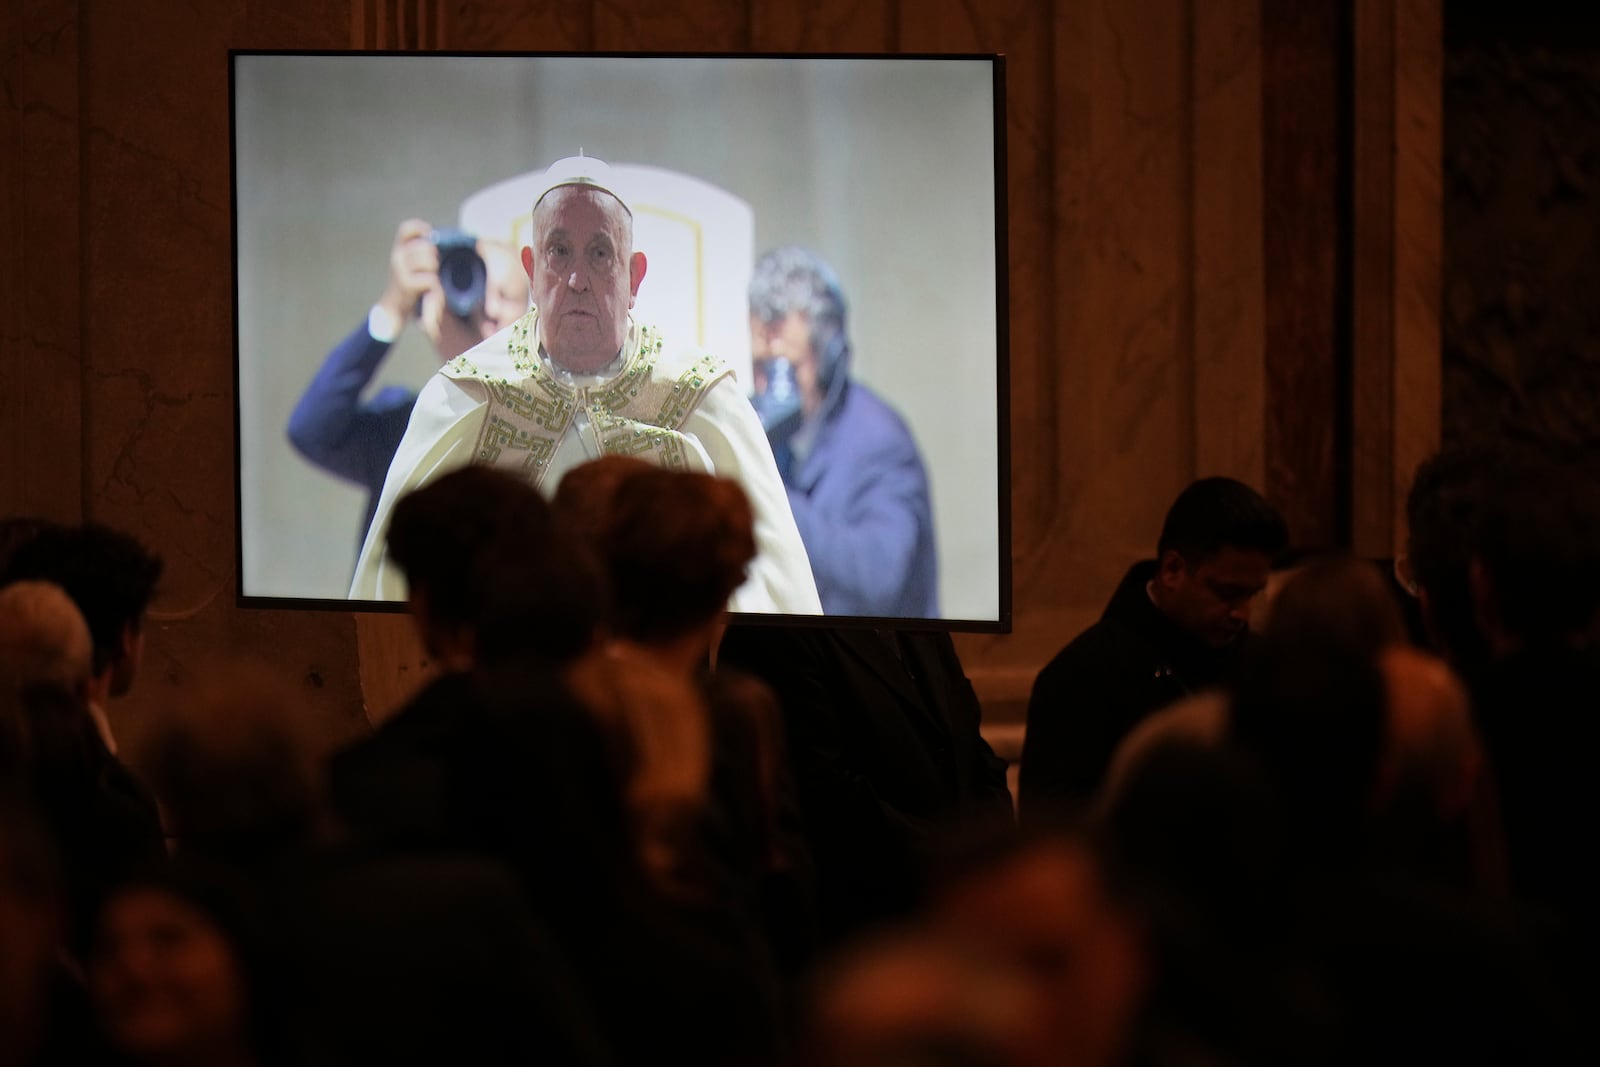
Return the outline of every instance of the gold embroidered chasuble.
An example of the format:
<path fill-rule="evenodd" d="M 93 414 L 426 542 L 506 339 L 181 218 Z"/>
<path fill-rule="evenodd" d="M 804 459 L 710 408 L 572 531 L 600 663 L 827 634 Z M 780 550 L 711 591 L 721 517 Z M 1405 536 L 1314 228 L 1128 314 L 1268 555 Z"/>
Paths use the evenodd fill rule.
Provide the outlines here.
<path fill-rule="evenodd" d="M 732 370 L 709 352 L 696 355 L 683 369 L 665 364 L 661 335 L 653 328 L 632 323 L 621 356 L 621 369 L 616 376 L 587 387 L 562 381 L 537 354 L 537 311 L 531 311 L 512 326 L 508 350 L 514 375 L 485 373 L 466 354 L 446 364 L 441 373 L 452 380 L 479 382 L 487 394 L 488 411 L 473 452 L 475 462 L 516 469 L 541 489 L 558 446 L 575 424 L 591 453 L 640 456 L 670 469 L 690 469 L 687 442 L 681 428 L 708 391 Z"/>

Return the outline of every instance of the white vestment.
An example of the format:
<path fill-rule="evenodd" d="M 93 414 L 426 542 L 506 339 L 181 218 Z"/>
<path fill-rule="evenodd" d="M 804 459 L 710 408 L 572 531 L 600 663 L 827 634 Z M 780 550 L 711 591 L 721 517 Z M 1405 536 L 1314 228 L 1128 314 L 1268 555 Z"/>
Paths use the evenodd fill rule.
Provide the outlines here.
<path fill-rule="evenodd" d="M 757 555 L 729 606 L 737 612 L 821 614 L 821 607 L 813 576 L 763 426 L 725 363 L 701 351 L 668 352 L 654 331 L 629 320 L 627 338 L 616 362 L 597 375 L 578 375 L 557 368 L 539 351 L 536 309 L 440 369 L 422 389 L 388 474 L 356 568 L 349 598 L 363 600 L 402 600 L 407 595 L 404 577 L 383 548 L 392 508 L 401 496 L 450 470 L 476 462 L 516 471 L 548 495 L 568 470 L 602 454 L 631 454 L 665 467 L 711 473 L 739 481 L 754 510 Z"/>

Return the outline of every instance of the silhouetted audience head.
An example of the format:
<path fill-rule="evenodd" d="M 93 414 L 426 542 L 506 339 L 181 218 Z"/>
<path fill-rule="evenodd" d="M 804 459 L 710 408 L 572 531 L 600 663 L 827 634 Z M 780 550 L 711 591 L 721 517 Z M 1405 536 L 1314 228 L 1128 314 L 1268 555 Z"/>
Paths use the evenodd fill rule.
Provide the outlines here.
<path fill-rule="evenodd" d="M 1276 917 L 1283 905 L 1285 818 L 1257 764 L 1221 741 L 1176 739 L 1154 744 L 1129 766 L 1115 791 L 1104 796 L 1096 818 L 1103 832 L 1115 843 L 1118 859 L 1163 897 L 1163 907 L 1176 921 L 1190 923 L 1240 950 Z"/>
<path fill-rule="evenodd" d="M 1358 656 L 1376 657 L 1382 649 L 1404 642 L 1406 634 L 1400 611 L 1380 572 L 1370 563 L 1342 553 L 1327 553 L 1302 563 L 1276 597 L 1270 619 L 1262 629 L 1281 643 L 1343 650 Z"/>
<path fill-rule="evenodd" d="M 249 1063 L 264 1059 L 274 1039 L 283 1037 L 282 1020 L 273 1018 L 263 929 L 248 887 L 229 872 L 187 861 L 158 864 L 125 882 L 108 896 L 102 907 L 87 971 L 97 1017 L 108 1045 L 129 1061 L 140 1064 Z"/>
<path fill-rule="evenodd" d="M 32 686 L 49 686 L 79 697 L 84 694 L 91 675 L 94 651 L 88 627 L 73 601 L 57 586 L 45 581 L 22 580 L 0 587 L 0 687 L 20 689 Z"/>
<path fill-rule="evenodd" d="M 0 581 L 0 585 L 27 579 L 46 581 L 60 586 L 76 604 L 88 626 L 93 643 L 92 673 L 102 681 L 106 696 L 121 696 L 132 686 L 142 657 L 144 619 L 162 570 L 162 560 L 129 535 L 92 522 L 79 527 L 45 527 L 16 547 Z"/>
<path fill-rule="evenodd" d="M 263 665 L 238 663 L 215 668 L 200 678 L 146 729 L 139 761 L 162 804 L 168 828 L 182 853 L 249 868 L 275 860 L 284 850 L 304 843 L 315 827 L 320 810 L 319 773 L 311 744 L 297 717 L 298 701 L 292 689 Z"/>
<path fill-rule="evenodd" d="M 1016 969 L 992 954 L 926 931 L 911 930 L 882 934 L 845 949 L 816 973 L 804 1010 L 801 1062 L 840 1067 L 1042 1067 L 1094 1062 L 1074 1059 L 1068 1051 L 1051 1048 L 1042 1021 L 1047 1010 L 1042 998 Z"/>
<path fill-rule="evenodd" d="M 1504 652 L 1509 645 L 1578 642 L 1586 637 L 1600 609 L 1600 489 L 1592 472 L 1575 466 L 1535 463 L 1495 481 L 1475 518 L 1470 569 L 1478 619 L 1496 652 Z"/>
<path fill-rule="evenodd" d="M 677 640 L 718 619 L 756 554 L 753 513 L 742 489 L 732 480 L 699 473 L 669 471 L 649 465 L 600 461 L 573 470 L 564 480 L 556 499 L 573 507 L 580 523 L 594 538 L 612 587 L 612 625 L 619 636 L 647 644 Z"/>
<path fill-rule="evenodd" d="M 1125 877 L 1143 897 L 1159 972 L 1147 1009 L 1148 1062 L 1321 1063 L 1320 1004 L 1308 999 L 1299 964 L 1285 948 L 1287 934 L 1301 913 L 1297 891 L 1304 866 L 1295 850 L 1328 851 L 1325 842 L 1302 840 L 1321 831 L 1282 802 L 1258 760 L 1230 746 L 1207 748 L 1169 744 L 1155 750 L 1133 770 L 1116 802 L 1103 816 L 1102 831 L 1111 841 Z M 1313 868 L 1318 876 L 1328 869 L 1325 863 Z"/>
<path fill-rule="evenodd" d="M 1474 541 L 1483 507 L 1508 474 L 1521 468 L 1525 461 L 1521 455 L 1510 456 L 1504 443 L 1453 445 L 1437 452 L 1418 466 L 1406 499 L 1406 514 L 1408 527 L 1406 553 L 1396 569 L 1421 600 L 1423 618 L 1436 649 L 1458 665 L 1476 664 L 1488 654 L 1485 639 L 1476 621 L 1468 576 Z"/>
<path fill-rule="evenodd" d="M 1125 1062 L 1154 976 L 1149 929 L 1131 904 L 1133 896 L 1114 874 L 1104 847 L 1085 830 L 992 830 L 952 849 L 937 876 L 929 916 L 941 934 L 1003 964 L 1033 992 L 1034 1026 L 1058 1063 L 1110 1066 Z"/>
<path fill-rule="evenodd" d="M 1400 611 L 1382 576 L 1369 561 L 1330 554 L 1305 566 L 1285 585 L 1263 634 L 1270 645 L 1264 652 L 1280 663 L 1255 662 L 1246 715 L 1277 715 L 1279 723 L 1295 723 L 1309 730 L 1326 730 L 1343 741 L 1326 750 L 1318 773 L 1334 773 L 1342 761 L 1352 774 L 1375 774 L 1364 802 L 1373 814 L 1393 813 L 1399 805 L 1415 805 L 1409 816 L 1448 819 L 1462 818 L 1482 772 L 1482 748 L 1472 724 L 1465 689 L 1441 660 L 1408 646 Z M 1302 671 L 1307 682 L 1324 677 L 1331 687 L 1317 694 L 1298 692 L 1292 674 Z M 1372 707 L 1378 707 L 1381 723 L 1376 766 L 1372 766 Z M 1258 685 L 1275 691 L 1280 712 L 1258 703 L 1264 692 Z M 1322 703 L 1327 696 L 1344 700 L 1343 720 L 1338 703 Z M 1337 689 L 1330 673 L 1342 676 Z M 1245 729 L 1263 729 L 1259 720 Z M 1371 690 L 1375 678 L 1382 690 Z"/>
<path fill-rule="evenodd" d="M 604 533 L 615 497 L 621 485 L 630 478 L 655 469 L 653 465 L 636 457 L 621 455 L 605 455 L 579 465 L 566 473 L 558 485 L 552 501 L 555 508 L 564 514 L 579 534 L 591 543 L 596 542 Z"/>
<path fill-rule="evenodd" d="M 1288 531 L 1282 516 L 1252 488 L 1230 478 L 1214 477 L 1197 480 L 1181 492 L 1168 511 L 1157 546 L 1158 569 L 1150 591 L 1158 608 L 1178 626 L 1206 644 L 1219 647 L 1232 643 L 1248 626 L 1252 602 L 1266 587 L 1273 558 L 1288 545 Z"/>
<path fill-rule="evenodd" d="M 701 474 L 669 471 L 631 459 L 607 457 L 569 471 L 557 491 L 556 502 L 597 549 L 612 591 L 609 623 L 615 642 L 606 653 L 580 665 L 568 676 L 576 694 L 594 711 L 607 733 L 635 826 L 642 863 L 666 888 L 691 882 L 699 823 L 709 802 L 713 734 L 704 695 L 692 682 L 696 667 L 704 665 L 714 629 L 755 554 L 752 512 L 742 490 L 732 481 Z M 640 655 L 643 649 L 681 648 L 685 656 Z"/>
<path fill-rule="evenodd" d="M 1317 623 L 1316 616 L 1292 611 L 1293 582 L 1286 587 L 1274 615 L 1274 625 L 1250 649 L 1233 696 L 1229 740 L 1260 763 L 1269 781 L 1280 797 L 1287 815 L 1298 827 L 1294 842 L 1312 864 L 1347 865 L 1361 849 L 1385 743 L 1386 719 L 1384 681 L 1374 651 L 1360 635 Z"/>
<path fill-rule="evenodd" d="M 412 610 L 430 654 L 453 670 L 527 654 L 556 664 L 573 658 L 590 646 L 604 603 L 602 578 L 591 554 L 532 486 L 506 473 L 478 465 L 455 470 L 400 499 L 395 508 L 387 535 L 388 552 L 406 576 Z"/>

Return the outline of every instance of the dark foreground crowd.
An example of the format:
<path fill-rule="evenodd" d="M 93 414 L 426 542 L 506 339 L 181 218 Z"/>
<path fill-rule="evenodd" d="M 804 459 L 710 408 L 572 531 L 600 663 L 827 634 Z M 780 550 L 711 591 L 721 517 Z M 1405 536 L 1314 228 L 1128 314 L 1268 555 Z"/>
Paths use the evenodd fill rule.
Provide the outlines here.
<path fill-rule="evenodd" d="M 734 483 L 610 458 L 577 469 L 550 503 L 512 477 L 475 467 L 442 477 L 395 508 L 387 547 L 408 578 L 411 614 L 439 673 L 368 736 L 325 759 L 299 732 L 293 689 L 264 665 L 229 664 L 187 684 L 131 752 L 117 751 L 117 699 L 135 683 L 160 559 L 118 531 L 14 519 L 0 525 L 0 1065 L 649 1064 L 977 1067 L 1595 1063 L 1595 735 L 1600 508 L 1591 472 L 1492 451 L 1449 450 L 1423 465 L 1407 500 L 1407 553 L 1384 563 L 1292 549 L 1282 519 L 1251 489 L 1226 478 L 1197 481 L 1173 502 L 1151 560 L 1134 565 L 1097 622 L 1060 652 L 1035 682 L 1015 807 L 948 634 L 724 623 L 723 608 L 756 552 L 750 507 Z"/>

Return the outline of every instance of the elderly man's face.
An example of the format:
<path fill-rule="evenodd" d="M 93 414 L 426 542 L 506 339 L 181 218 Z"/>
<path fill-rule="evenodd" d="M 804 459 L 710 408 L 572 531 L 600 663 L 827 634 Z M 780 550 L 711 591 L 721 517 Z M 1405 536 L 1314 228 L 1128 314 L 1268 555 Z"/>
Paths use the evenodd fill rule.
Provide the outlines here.
<path fill-rule="evenodd" d="M 581 373 L 596 372 L 617 356 L 626 335 L 628 311 L 632 306 L 645 272 L 645 257 L 631 249 L 629 220 L 623 205 L 608 193 L 574 186 L 555 189 L 539 204 L 534 216 L 534 244 L 521 252 L 539 319 L 540 344 L 548 355 L 561 367 Z"/>

